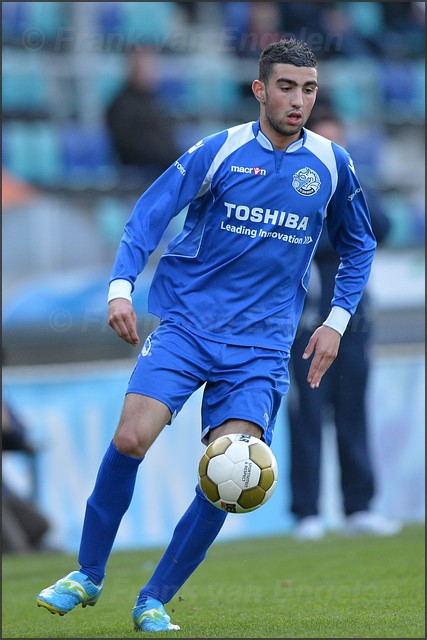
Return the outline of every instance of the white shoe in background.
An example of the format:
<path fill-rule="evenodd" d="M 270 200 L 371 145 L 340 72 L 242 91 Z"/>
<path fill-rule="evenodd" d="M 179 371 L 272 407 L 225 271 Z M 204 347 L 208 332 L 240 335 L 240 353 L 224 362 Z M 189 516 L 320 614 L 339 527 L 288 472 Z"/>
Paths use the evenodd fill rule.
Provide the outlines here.
<path fill-rule="evenodd" d="M 322 538 L 325 534 L 325 530 L 320 517 L 315 515 L 313 516 L 308 516 L 303 518 L 298 521 L 294 529 L 294 537 L 300 540 L 318 540 Z"/>
<path fill-rule="evenodd" d="M 352 514 L 347 517 L 344 531 L 348 534 L 364 534 L 382 536 L 391 536 L 399 533 L 401 529 L 401 525 L 397 522 L 377 513 L 369 511 L 361 511 Z"/>

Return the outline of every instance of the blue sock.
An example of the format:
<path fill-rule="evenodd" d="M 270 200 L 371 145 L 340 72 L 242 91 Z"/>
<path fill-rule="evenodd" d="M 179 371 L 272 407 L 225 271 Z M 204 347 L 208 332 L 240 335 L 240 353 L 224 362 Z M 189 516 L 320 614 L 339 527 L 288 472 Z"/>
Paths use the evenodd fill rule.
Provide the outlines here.
<path fill-rule="evenodd" d="M 100 465 L 94 489 L 87 502 L 78 560 L 81 566 L 81 572 L 88 576 L 93 583 L 98 584 L 104 579 L 106 565 L 121 521 L 130 504 L 133 495 L 138 467 L 143 459 L 131 457 L 118 451 L 112 442 L 111 442 Z"/>
<path fill-rule="evenodd" d="M 196 490 L 196 496 L 177 525 L 170 543 L 151 578 L 140 592 L 137 605 L 145 604 L 147 597 L 152 597 L 164 604 L 169 602 L 206 556 L 207 550 L 216 538 L 224 523 L 227 513 L 209 503 L 197 485 Z"/>

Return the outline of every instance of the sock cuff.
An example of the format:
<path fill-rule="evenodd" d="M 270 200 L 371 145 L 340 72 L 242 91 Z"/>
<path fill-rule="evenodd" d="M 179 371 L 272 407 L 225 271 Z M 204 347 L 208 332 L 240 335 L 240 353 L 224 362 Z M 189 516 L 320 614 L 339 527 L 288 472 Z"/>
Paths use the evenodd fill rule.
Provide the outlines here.
<path fill-rule="evenodd" d="M 225 519 L 228 513 L 210 503 L 198 485 L 195 486 L 196 498 L 202 501 L 198 503 L 203 510 L 203 516 L 208 520 L 215 522 L 220 522 Z"/>
<path fill-rule="evenodd" d="M 123 477 L 127 476 L 130 472 L 132 474 L 142 461 L 145 458 L 135 458 L 121 452 L 117 449 L 112 441 L 111 442 L 104 456 L 102 464 L 107 466 L 113 469 Z"/>

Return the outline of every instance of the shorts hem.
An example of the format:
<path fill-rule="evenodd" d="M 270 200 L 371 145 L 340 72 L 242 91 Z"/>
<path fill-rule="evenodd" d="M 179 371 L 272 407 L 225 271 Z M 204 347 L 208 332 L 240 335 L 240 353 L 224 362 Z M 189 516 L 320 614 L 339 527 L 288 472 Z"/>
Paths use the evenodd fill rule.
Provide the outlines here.
<path fill-rule="evenodd" d="M 210 431 L 222 425 L 225 421 L 233 419 L 240 420 L 245 420 L 253 423 L 260 427 L 262 431 L 262 436 L 263 440 L 268 429 L 269 428 L 262 424 L 258 420 L 251 417 L 236 414 L 234 411 L 230 416 L 227 416 L 220 420 L 215 426 L 211 425 L 209 427 L 202 430 L 202 440 L 201 438 L 202 443 L 207 444 L 206 439 Z"/>

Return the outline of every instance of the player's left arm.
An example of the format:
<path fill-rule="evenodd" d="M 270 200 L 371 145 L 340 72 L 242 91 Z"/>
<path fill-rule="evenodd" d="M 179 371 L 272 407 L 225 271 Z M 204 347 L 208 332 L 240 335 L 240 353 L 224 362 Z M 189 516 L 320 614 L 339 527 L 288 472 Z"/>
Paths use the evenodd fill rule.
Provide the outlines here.
<path fill-rule="evenodd" d="M 337 186 L 329 204 L 326 222 L 329 237 L 332 245 L 340 256 L 340 264 L 335 279 L 335 284 L 330 313 L 322 325 L 311 336 L 303 357 L 308 358 L 313 355 L 307 379 L 312 388 L 318 387 L 323 376 L 337 356 L 341 338 L 346 329 L 348 322 L 355 311 L 369 279 L 377 243 L 372 229 L 369 210 L 362 189 L 355 172 L 352 160 L 346 151 L 340 147 L 333 145 L 337 161 L 338 175 Z"/>
<path fill-rule="evenodd" d="M 314 354 L 307 377 L 310 387 L 314 389 L 319 387 L 322 378 L 329 368 L 337 356 L 342 335 L 336 330 L 323 324 L 316 329 L 311 336 L 303 354 L 303 359 L 308 359 Z"/>

